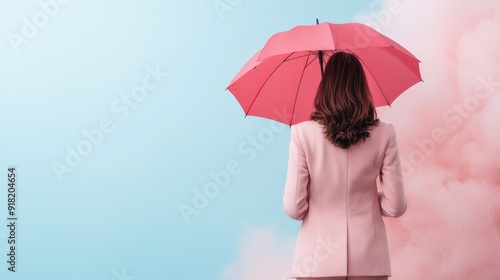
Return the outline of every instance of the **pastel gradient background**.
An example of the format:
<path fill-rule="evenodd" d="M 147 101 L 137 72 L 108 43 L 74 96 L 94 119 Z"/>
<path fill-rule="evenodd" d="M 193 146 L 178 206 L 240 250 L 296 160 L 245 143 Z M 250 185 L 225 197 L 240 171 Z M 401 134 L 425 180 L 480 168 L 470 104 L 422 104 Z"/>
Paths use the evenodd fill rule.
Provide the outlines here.
<path fill-rule="evenodd" d="M 282 212 L 282 197 L 288 157 L 289 127 L 268 120 L 245 116 L 234 97 L 225 88 L 244 63 L 276 32 L 319 21 L 366 23 L 404 45 L 421 60 L 423 82 L 411 88 L 389 108 L 378 108 L 380 119 L 395 124 L 404 168 L 409 211 L 401 219 L 387 219 L 394 279 L 499 279 L 500 267 L 500 59 L 500 2 L 492 0 L 434 1 L 430 0 L 336 1 L 257 1 L 235 0 L 205 1 L 130 1 L 22 0 L 0 2 L 0 172 L 3 184 L 0 188 L 0 279 L 96 279 L 133 280 L 178 279 L 268 280 L 285 279 L 299 225 Z M 7 169 L 16 165 L 18 177 L 17 273 L 7 271 Z M 68 155 L 79 146 L 86 155 L 67 166 Z M 65 173 L 55 172 L 54 165 L 66 164 Z M 95 144 L 85 146 L 87 135 L 94 135 Z M 96 133 L 103 121 L 106 132 Z M 29 30 L 27 21 L 40 24 Z"/>

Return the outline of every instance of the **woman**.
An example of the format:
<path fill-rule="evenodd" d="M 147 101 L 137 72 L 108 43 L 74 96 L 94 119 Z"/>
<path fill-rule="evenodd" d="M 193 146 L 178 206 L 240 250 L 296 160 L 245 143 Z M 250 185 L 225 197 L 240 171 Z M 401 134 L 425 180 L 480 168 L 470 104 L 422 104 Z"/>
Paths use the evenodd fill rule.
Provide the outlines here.
<path fill-rule="evenodd" d="M 395 131 L 392 124 L 381 122 L 377 117 L 363 68 L 356 56 L 345 52 L 337 52 L 329 60 L 314 100 L 315 110 L 309 120 L 292 126 L 287 177 L 284 193 L 283 209 L 291 218 L 302 221 L 297 239 L 292 269 L 293 277 L 300 279 L 321 279 L 378 280 L 387 279 L 391 274 L 389 254 L 385 227 L 382 217 L 400 217 L 406 210 L 406 199 L 404 193 L 402 171 Z M 377 177 L 380 182 L 380 192 L 377 191 Z"/>

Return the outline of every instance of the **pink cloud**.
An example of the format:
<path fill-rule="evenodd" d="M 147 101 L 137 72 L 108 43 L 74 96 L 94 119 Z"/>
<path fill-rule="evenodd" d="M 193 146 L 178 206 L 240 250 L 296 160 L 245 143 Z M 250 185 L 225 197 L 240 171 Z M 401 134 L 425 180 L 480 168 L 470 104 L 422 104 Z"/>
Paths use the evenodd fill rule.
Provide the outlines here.
<path fill-rule="evenodd" d="M 240 240 L 240 250 L 236 259 L 223 270 L 222 275 L 224 280 L 284 280 L 289 271 L 295 242 L 295 238 L 280 238 L 273 229 L 260 227 L 246 226 L 245 233 Z"/>
<path fill-rule="evenodd" d="M 420 58 L 423 78 L 425 82 L 414 87 L 394 103 L 392 108 L 380 110 L 380 118 L 395 124 L 397 128 L 401 153 L 411 172 L 406 172 L 406 186 L 409 206 L 406 214 L 400 219 L 395 220 L 387 219 L 393 271 L 393 279 L 496 279 L 500 270 L 500 144 L 500 133 L 498 123 L 500 119 L 500 36 L 495 36 L 500 25 L 500 3 L 493 1 L 400 1 L 404 11 L 391 17 L 391 22 L 380 30 L 400 42 Z M 444 140 L 437 142 L 431 137 L 435 129 L 445 131 Z M 383 11 L 391 1 L 380 1 Z M 368 21 L 367 13 L 359 17 Z M 473 94 L 479 88 L 481 94 Z"/>

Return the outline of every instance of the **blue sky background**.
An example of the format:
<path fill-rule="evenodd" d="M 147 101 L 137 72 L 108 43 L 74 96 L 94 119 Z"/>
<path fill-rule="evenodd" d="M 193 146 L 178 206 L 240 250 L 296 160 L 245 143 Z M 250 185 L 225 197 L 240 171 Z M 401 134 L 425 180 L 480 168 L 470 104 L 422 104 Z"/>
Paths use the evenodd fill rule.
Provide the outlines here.
<path fill-rule="evenodd" d="M 119 279 L 123 269 L 136 279 L 220 279 L 223 268 L 236 258 L 239 239 L 246 223 L 275 227 L 284 238 L 296 236 L 298 224 L 283 213 L 281 204 L 288 156 L 289 127 L 263 119 L 245 116 L 238 103 L 226 88 L 233 77 L 244 64 L 274 33 L 289 29 L 296 25 L 314 24 L 315 20 L 335 22 L 349 22 L 357 12 L 376 8 L 371 1 L 252 1 L 218 1 L 233 7 L 219 15 L 212 1 L 94 1 L 70 1 L 59 8 L 33 36 L 16 48 L 9 39 L 15 34 L 21 36 L 25 17 L 33 23 L 33 16 L 43 10 L 38 1 L 0 1 L 0 166 L 3 185 L 0 190 L 0 279 Z M 16 166 L 18 175 L 17 196 L 18 238 L 16 274 L 7 271 L 6 175 L 8 166 Z M 214 181 L 210 173 L 223 171 L 228 163 L 238 165 L 239 174 L 230 176 L 230 180 L 199 214 L 191 216 L 188 224 L 179 211 L 181 205 L 192 205 L 197 190 Z M 104 119 L 109 121 L 115 130 L 103 134 L 102 138 L 71 172 L 64 173 L 60 179 L 53 170 L 54 161 L 64 165 L 69 149 L 74 149 L 86 139 L 81 130 L 94 131 Z M 112 108 L 112 104 L 125 106 L 121 98 L 126 96 L 148 76 L 148 68 L 168 72 L 166 77 L 124 116 Z M 252 148 L 248 140 L 271 130 L 271 139 L 259 150 Z M 254 157 L 241 151 L 253 149 Z"/>

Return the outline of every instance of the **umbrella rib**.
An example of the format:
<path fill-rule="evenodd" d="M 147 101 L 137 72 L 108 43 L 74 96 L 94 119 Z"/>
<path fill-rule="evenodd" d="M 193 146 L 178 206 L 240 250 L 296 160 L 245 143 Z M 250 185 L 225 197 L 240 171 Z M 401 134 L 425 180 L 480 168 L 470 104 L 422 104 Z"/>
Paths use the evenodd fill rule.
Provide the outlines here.
<path fill-rule="evenodd" d="M 310 56 L 308 55 L 312 52 L 311 51 L 307 51 L 307 53 L 302 55 L 297 56 L 292 58 L 289 58 L 285 59 L 285 62 L 291 61 L 297 59 L 302 58 L 308 56 Z M 296 50 L 295 53 L 297 52 Z"/>
<path fill-rule="evenodd" d="M 387 48 L 379 48 L 381 49 L 385 51 L 385 52 L 389 52 L 389 54 L 404 65 L 414 74 L 419 78 L 421 79 L 421 77 L 410 68 L 407 65 L 407 64 L 398 57 L 391 54 Z M 408 55 L 398 50 L 396 50 L 406 56 L 408 56 Z M 411 57 L 410 57 L 410 58 L 414 59 Z M 420 62 L 418 59 L 417 60 Z M 392 48 L 394 48 L 393 46 Z"/>
<path fill-rule="evenodd" d="M 328 50 L 326 51 L 324 51 L 323 54 L 324 55 L 329 57 L 330 59 L 332 56 L 333 55 L 329 53 L 334 51 Z M 314 60 L 315 62 L 315 59 L 319 57 L 315 56 L 314 56 L 313 60 L 306 66 L 309 66 Z"/>
<path fill-rule="evenodd" d="M 305 65 L 301 74 L 301 79 L 300 77 L 299 83 L 297 89 L 296 96 L 294 102 L 294 106 L 293 106 L 291 118 L 289 126 L 291 127 L 292 121 L 293 123 L 294 112 L 296 107 L 296 103 L 298 98 L 298 94 L 300 89 L 301 83 L 304 75 L 305 69 L 306 69 L 308 64 L 307 64 L 309 59 L 310 53 L 309 53 L 305 63 Z M 314 62 L 314 59 L 313 60 Z"/>
<path fill-rule="evenodd" d="M 414 56 L 416 55 L 414 55 L 405 48 L 401 46 L 399 46 L 408 52 L 409 54 L 406 53 L 398 49 L 398 51 L 399 51 L 408 56 L 408 54 L 411 58 L 416 59 L 420 62 L 418 63 L 422 62 L 417 58 Z M 392 40 L 392 39 L 382 34 L 381 35 L 383 36 L 381 36 L 384 41 L 389 44 L 391 48 L 395 48 L 394 45 L 388 40 Z"/>
<path fill-rule="evenodd" d="M 392 45 L 389 47 L 370 47 L 358 48 L 354 48 L 350 50 L 349 51 L 354 54 L 356 50 L 360 50 L 360 51 L 372 49 L 378 49 L 386 51 L 384 52 L 389 52 L 389 49 L 395 49 Z M 396 49 L 396 51 L 410 58 L 411 59 L 416 59 L 420 64 L 420 60 L 405 53 L 400 50 Z M 405 62 L 403 61 L 398 57 L 393 55 L 394 54 L 388 53 L 392 56 L 390 57 L 393 57 L 398 61 L 407 66 Z M 414 71 L 410 69 L 410 71 L 418 77 L 418 74 L 414 72 Z"/>
<path fill-rule="evenodd" d="M 265 85 L 271 77 L 276 71 L 289 57 L 295 53 L 296 52 L 293 52 L 287 56 L 272 72 L 266 79 L 260 88 L 245 114 L 245 118 L 248 115 L 255 101 L 259 95 Z"/>
<path fill-rule="evenodd" d="M 355 55 L 362 64 L 365 65 L 366 69 L 368 70 L 370 74 L 374 79 L 374 80 L 377 85 L 379 89 L 382 94 L 382 95 L 389 106 L 390 108 L 391 106 L 391 105 L 388 100 L 380 86 L 377 80 L 373 75 L 371 71 L 366 65 L 355 53 L 351 52 L 354 56 Z"/>
<path fill-rule="evenodd" d="M 334 51 L 330 50 L 329 51 L 325 51 L 324 54 L 325 55 L 331 57 L 333 56 Z"/>
<path fill-rule="evenodd" d="M 286 59 L 286 61 L 293 61 L 291 60 L 302 58 L 308 55 L 307 53 L 307 55 L 305 54 L 300 56 L 294 57 L 295 58 Z"/>
<path fill-rule="evenodd" d="M 312 60 L 308 63 L 306 64 L 306 68 L 310 65 L 316 60 L 317 56 L 314 56 Z"/>

